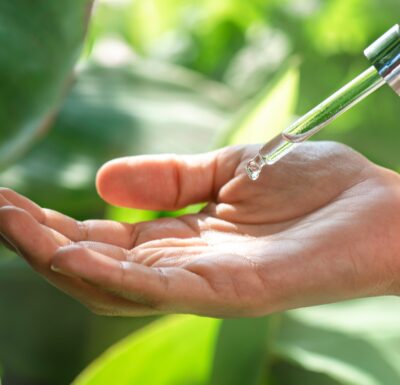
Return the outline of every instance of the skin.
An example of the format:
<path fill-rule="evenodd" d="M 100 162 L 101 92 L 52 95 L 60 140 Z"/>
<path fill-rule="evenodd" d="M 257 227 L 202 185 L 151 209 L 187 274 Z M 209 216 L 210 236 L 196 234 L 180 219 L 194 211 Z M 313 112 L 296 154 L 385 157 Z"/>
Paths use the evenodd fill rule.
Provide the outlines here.
<path fill-rule="evenodd" d="M 244 164 L 257 152 L 258 146 L 232 147 L 205 154 L 190 156 L 142 156 L 118 159 L 105 164 L 98 173 L 97 186 L 100 195 L 111 204 L 153 210 L 173 210 L 198 202 L 209 202 L 199 214 L 132 224 L 100 220 L 78 222 L 57 212 L 41 208 L 12 190 L 0 189 L 0 230 L 3 243 L 20 254 L 39 273 L 56 286 L 78 300 L 98 314 L 136 316 L 166 313 L 190 313 L 220 317 L 246 317 L 259 316 L 288 309 L 368 296 L 398 294 L 400 272 L 400 178 L 396 173 L 375 165 L 351 149 L 335 143 L 316 142 L 304 144 L 273 166 L 265 168 L 257 182 L 250 181 L 244 172 Z"/>

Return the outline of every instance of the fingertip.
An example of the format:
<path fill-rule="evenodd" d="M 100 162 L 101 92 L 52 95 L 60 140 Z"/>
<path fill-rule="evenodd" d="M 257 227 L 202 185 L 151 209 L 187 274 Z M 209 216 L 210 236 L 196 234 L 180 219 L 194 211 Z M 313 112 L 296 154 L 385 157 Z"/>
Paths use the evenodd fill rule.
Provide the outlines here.
<path fill-rule="evenodd" d="M 106 201 L 114 205 L 119 206 L 151 210 L 175 210 L 191 204 L 209 201 L 215 198 L 217 191 L 234 176 L 234 172 L 241 160 L 243 148 L 232 147 L 208 153 L 192 155 L 184 155 L 180 156 L 174 154 L 137 156 L 117 159 L 107 163 L 98 171 L 96 184 L 99 195 Z M 218 164 L 224 164 L 219 171 Z"/>
<path fill-rule="evenodd" d="M 10 204 L 0 207 L 0 231 L 5 234 L 10 235 L 14 235 L 18 232 L 23 231 L 26 226 L 26 220 L 30 218 L 30 214 L 24 210 L 18 207 L 17 207 Z"/>
<path fill-rule="evenodd" d="M 0 196 L 3 201 L 5 200 L 11 204 L 24 210 L 34 217 L 37 221 L 42 222 L 43 220 L 43 215 L 42 208 L 34 202 L 28 198 L 22 195 L 15 191 L 8 188 L 0 187 Z"/>
<path fill-rule="evenodd" d="M 91 281 L 95 282 L 99 277 L 106 277 L 111 274 L 112 269 L 119 265 L 120 263 L 102 254 L 92 250 L 90 250 L 78 244 L 72 244 L 70 245 L 58 248 L 52 259 L 51 265 L 51 269 L 56 272 L 75 277 L 79 277 L 87 281 Z"/>
<path fill-rule="evenodd" d="M 110 203 L 114 203 L 109 199 L 113 197 L 112 196 L 112 191 L 115 191 L 115 185 L 120 175 L 120 168 L 119 163 L 121 163 L 121 158 L 120 158 L 109 161 L 100 167 L 101 168 L 97 171 L 96 180 L 96 188 L 98 193 L 101 198 Z"/>
<path fill-rule="evenodd" d="M 166 155 L 161 156 L 140 156 L 116 159 L 108 162 L 99 169 L 96 179 L 96 186 L 100 197 L 109 203 L 118 206 L 128 207 L 152 210 L 169 209 L 174 209 L 175 198 L 177 189 L 176 184 L 176 161 L 174 156 Z"/>

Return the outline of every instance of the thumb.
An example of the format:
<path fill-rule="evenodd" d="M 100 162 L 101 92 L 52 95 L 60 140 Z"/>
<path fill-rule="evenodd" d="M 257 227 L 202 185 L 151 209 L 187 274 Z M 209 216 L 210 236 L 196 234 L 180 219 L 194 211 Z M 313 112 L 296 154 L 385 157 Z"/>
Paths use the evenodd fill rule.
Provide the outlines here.
<path fill-rule="evenodd" d="M 210 201 L 216 199 L 219 189 L 233 177 L 242 157 L 243 147 L 229 147 L 217 151 L 196 155 L 159 155 L 126 157 L 113 160 L 102 166 L 97 175 L 97 189 L 100 196 L 109 203 L 119 206 L 153 210 L 175 210 L 196 203 Z"/>

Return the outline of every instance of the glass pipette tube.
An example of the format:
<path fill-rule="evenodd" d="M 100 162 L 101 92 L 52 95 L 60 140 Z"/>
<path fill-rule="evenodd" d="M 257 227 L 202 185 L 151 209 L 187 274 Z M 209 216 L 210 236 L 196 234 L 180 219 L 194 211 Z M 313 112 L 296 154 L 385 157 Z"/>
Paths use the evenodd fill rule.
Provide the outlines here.
<path fill-rule="evenodd" d="M 352 107 L 364 99 L 369 95 L 381 87 L 385 82 L 374 66 L 372 66 L 346 85 L 296 121 L 280 134 L 263 146 L 255 157 L 247 163 L 246 170 L 251 180 L 257 180 L 262 169 L 265 165 L 272 165 L 295 148 L 299 144 L 303 142 L 319 131 Z"/>

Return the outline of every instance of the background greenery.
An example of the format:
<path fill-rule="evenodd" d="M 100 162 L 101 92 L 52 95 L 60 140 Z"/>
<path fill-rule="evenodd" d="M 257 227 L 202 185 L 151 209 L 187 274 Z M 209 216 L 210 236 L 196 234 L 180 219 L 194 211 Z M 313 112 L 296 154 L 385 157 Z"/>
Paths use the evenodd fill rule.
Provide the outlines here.
<path fill-rule="evenodd" d="M 399 20 L 400 7 L 399 0 L 98 0 L 95 4 L 85 41 L 84 36 L 91 4 L 89 0 L 15 0 L 0 3 L 0 185 L 13 188 L 41 204 L 79 218 L 105 217 L 128 221 L 140 221 L 178 213 L 150 212 L 109 207 L 96 196 L 94 180 L 96 170 L 106 160 L 123 155 L 166 152 L 193 153 L 232 143 L 263 142 L 369 65 L 361 53 L 369 43 Z M 0 273 L 0 362 L 3 368 L 3 384 L 68 384 L 91 362 L 98 357 L 75 381 L 75 385 L 125 384 L 168 385 L 394 385 L 400 383 L 400 304 L 397 298 L 367 299 L 292 311 L 266 318 L 224 321 L 190 316 L 170 316 L 161 318 L 113 319 L 95 316 L 36 276 L 21 260 L 1 249 Z M 399 100 L 387 86 L 319 134 L 318 139 L 334 139 L 351 145 L 375 162 L 400 171 Z"/>

